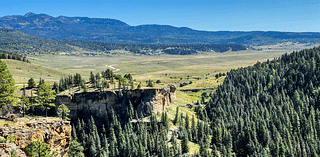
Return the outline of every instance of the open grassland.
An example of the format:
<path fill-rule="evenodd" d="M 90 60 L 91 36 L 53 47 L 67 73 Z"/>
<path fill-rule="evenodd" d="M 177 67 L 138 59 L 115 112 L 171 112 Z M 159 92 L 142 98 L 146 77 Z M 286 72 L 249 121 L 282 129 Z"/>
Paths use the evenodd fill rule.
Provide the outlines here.
<path fill-rule="evenodd" d="M 87 81 L 89 77 L 90 71 L 97 73 L 107 69 L 109 65 L 119 70 L 116 74 L 123 74 L 131 73 L 135 79 L 143 84 L 146 80 L 151 79 L 155 81 L 159 79 L 163 83 L 158 86 L 163 86 L 163 84 L 186 82 L 187 81 L 201 79 L 192 87 L 204 88 L 207 86 L 211 86 L 211 84 L 206 85 L 205 81 L 209 82 L 205 78 L 212 80 L 215 74 L 220 73 L 225 73 L 231 69 L 254 64 L 258 61 L 262 61 L 271 58 L 278 57 L 282 54 L 291 51 L 279 50 L 265 50 L 263 51 L 248 50 L 244 51 L 219 53 L 204 53 L 200 55 L 164 55 L 156 56 L 136 55 L 128 53 L 119 53 L 115 55 L 107 56 L 73 56 L 51 55 L 29 56 L 28 57 L 31 62 L 31 64 L 9 60 L 5 60 L 8 65 L 9 69 L 17 83 L 27 83 L 28 78 L 32 77 L 36 79 L 43 78 L 48 82 L 58 81 L 63 76 L 70 74 L 80 73 Z"/>
<path fill-rule="evenodd" d="M 45 67 L 37 64 L 32 63 L 28 63 L 15 60 L 4 59 L 3 61 L 6 62 L 7 65 L 10 72 L 13 76 L 14 80 L 15 80 L 16 84 L 26 84 L 30 78 L 35 78 L 35 80 L 39 80 L 40 77 L 45 79 L 46 81 L 51 83 L 57 80 L 59 80 L 60 77 L 66 74 L 63 71 L 57 70 L 54 68 Z"/>
<path fill-rule="evenodd" d="M 155 87 L 163 87 L 167 84 L 177 84 L 178 88 L 177 96 L 179 104 L 191 103 L 200 100 L 202 91 L 196 92 L 183 92 L 178 90 L 199 89 L 211 88 L 206 92 L 210 92 L 224 81 L 224 76 L 217 78 L 214 76 L 219 73 L 225 73 L 232 69 L 251 65 L 259 61 L 281 56 L 280 55 L 291 51 L 285 51 L 281 50 L 275 51 L 267 50 L 261 51 L 247 50 L 245 51 L 219 53 L 206 53 L 199 55 L 163 55 L 157 56 L 135 55 L 131 53 L 117 52 L 110 56 L 74 56 L 52 55 L 28 56 L 32 64 L 14 60 L 4 60 L 7 64 L 10 71 L 18 85 L 17 89 L 22 89 L 22 84 L 27 84 L 28 79 L 32 77 L 38 83 L 40 77 L 44 79 L 46 83 L 53 84 L 54 81 L 58 82 L 61 77 L 71 74 L 80 73 L 85 80 L 88 81 L 90 72 L 97 73 L 112 67 L 116 70 L 115 74 L 132 74 L 135 80 L 134 89 L 141 83 L 141 88 L 146 88 L 146 81 L 150 79 L 154 82 L 159 79 L 162 83 L 154 83 Z M 74 87 L 59 94 L 66 94 L 84 91 L 78 87 Z M 89 84 L 87 84 L 88 91 L 96 90 Z M 111 89 L 117 88 L 117 83 L 115 84 L 110 84 Z M 187 84 L 181 88 L 180 86 L 183 83 Z M 27 89 L 27 94 L 31 93 Z"/>

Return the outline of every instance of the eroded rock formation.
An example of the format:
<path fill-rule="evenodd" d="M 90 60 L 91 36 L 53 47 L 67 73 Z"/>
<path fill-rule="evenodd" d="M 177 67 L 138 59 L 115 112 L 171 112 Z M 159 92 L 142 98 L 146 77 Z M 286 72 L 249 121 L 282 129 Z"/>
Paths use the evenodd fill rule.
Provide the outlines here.
<path fill-rule="evenodd" d="M 10 135 L 14 137 L 15 141 L 12 143 L 7 143 L 0 146 L 0 152 L 5 153 L 3 156 L 11 154 L 11 150 L 17 150 L 14 152 L 19 154 L 24 157 L 26 155 L 20 151 L 27 147 L 30 142 L 35 141 L 39 141 L 43 143 L 46 143 L 50 145 L 52 151 L 58 151 L 58 157 L 65 157 L 69 147 L 71 138 L 71 127 L 69 121 L 64 121 L 60 119 L 56 118 L 41 118 L 34 120 L 33 118 L 32 120 L 24 118 L 19 118 L 17 122 L 0 127 L 0 139 L 6 139 Z"/>
<path fill-rule="evenodd" d="M 57 95 L 56 100 L 56 109 L 59 105 L 64 104 L 70 109 L 70 116 L 76 116 L 79 110 L 83 109 L 92 111 L 96 112 L 98 117 L 107 113 L 111 110 L 114 110 L 117 114 L 121 115 L 126 114 L 129 102 L 130 101 L 133 105 L 140 117 L 149 115 L 151 110 L 154 113 L 161 113 L 167 109 L 170 105 L 170 103 L 176 103 L 176 85 L 168 85 L 168 87 L 159 89 L 143 89 L 127 90 L 119 92 L 119 91 L 92 92 L 82 93 L 76 93 L 72 96 L 68 95 Z"/>

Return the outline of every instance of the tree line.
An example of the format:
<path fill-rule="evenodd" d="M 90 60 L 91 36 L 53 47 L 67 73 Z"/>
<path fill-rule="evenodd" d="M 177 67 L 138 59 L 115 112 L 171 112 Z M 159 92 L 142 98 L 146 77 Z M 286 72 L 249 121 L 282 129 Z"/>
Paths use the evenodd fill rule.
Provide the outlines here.
<path fill-rule="evenodd" d="M 0 59 L 9 59 L 21 61 L 29 63 L 31 62 L 24 56 L 23 57 L 20 55 L 15 54 L 11 54 L 7 52 L 3 51 L 0 51 Z"/>
<path fill-rule="evenodd" d="M 225 52 L 229 50 L 235 51 L 246 50 L 248 47 L 244 45 L 238 44 L 119 44 L 100 42 L 78 41 L 70 41 L 64 40 L 67 44 L 77 46 L 90 51 L 99 51 L 107 53 L 110 53 L 111 50 L 124 50 L 129 51 L 133 53 L 140 54 L 152 54 L 161 52 L 163 53 L 175 55 L 187 55 L 196 54 L 201 51 L 204 52 Z"/>

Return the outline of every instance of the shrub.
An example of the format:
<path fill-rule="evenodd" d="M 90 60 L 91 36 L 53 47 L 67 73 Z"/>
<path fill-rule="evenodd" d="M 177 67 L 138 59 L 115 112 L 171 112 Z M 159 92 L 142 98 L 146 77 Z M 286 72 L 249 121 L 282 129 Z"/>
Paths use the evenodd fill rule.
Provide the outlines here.
<path fill-rule="evenodd" d="M 7 140 L 8 139 L 0 139 L 0 143 L 5 143 Z"/>
<path fill-rule="evenodd" d="M 189 84 L 185 82 L 184 83 L 180 83 L 180 87 L 183 87 Z"/>
<path fill-rule="evenodd" d="M 154 87 L 152 80 L 149 79 L 147 82 L 147 87 Z"/>
<path fill-rule="evenodd" d="M 28 156 L 41 156 L 50 157 L 54 157 L 56 152 L 52 152 L 51 154 L 50 150 L 51 152 L 51 147 L 47 144 L 46 143 L 42 143 L 39 141 L 31 141 L 33 142 L 29 143 L 28 147 L 26 148 L 26 152 Z"/>
<path fill-rule="evenodd" d="M 10 135 L 7 137 L 7 141 L 8 140 L 12 142 L 16 141 L 15 140 L 15 137 Z"/>

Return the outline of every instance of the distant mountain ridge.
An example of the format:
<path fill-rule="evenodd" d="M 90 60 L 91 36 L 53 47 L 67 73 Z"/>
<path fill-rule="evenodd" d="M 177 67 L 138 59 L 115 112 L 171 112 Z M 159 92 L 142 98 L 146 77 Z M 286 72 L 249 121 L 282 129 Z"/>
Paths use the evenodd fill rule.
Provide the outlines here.
<path fill-rule="evenodd" d="M 33 35 L 20 31 L 0 28 L 0 51 L 9 54 L 21 55 L 23 56 L 27 55 L 54 54 L 58 54 L 61 52 L 64 54 L 81 55 L 77 52 L 75 54 L 71 52 L 77 51 L 74 47 L 80 48 L 90 53 L 80 53 L 83 55 L 94 55 L 101 54 L 108 55 L 113 50 L 123 50 L 131 52 L 136 54 L 153 55 L 159 55 L 163 53 L 167 54 L 176 55 L 187 55 L 198 54 L 204 52 L 220 52 L 222 53 L 230 50 L 235 51 L 250 49 L 249 47 L 244 45 L 238 44 L 116 44 L 103 42 L 91 41 L 84 41 L 76 40 L 78 41 L 51 39 L 40 37 Z"/>
<path fill-rule="evenodd" d="M 0 27 L 10 29 L 17 30 L 36 35 L 41 37 L 52 38 L 61 40 L 65 39 L 70 40 L 99 41 L 111 43 L 142 44 L 210 44 L 214 43 L 219 44 L 244 44 L 250 46 L 265 45 L 269 45 L 286 42 L 313 43 L 320 43 L 320 33 L 316 32 L 304 32 L 300 33 L 294 32 L 258 31 L 247 32 L 241 31 L 201 31 L 195 30 L 185 27 L 176 27 L 168 25 L 147 25 L 131 26 L 119 20 L 106 18 L 71 17 L 62 16 L 54 17 L 44 14 L 35 14 L 30 12 L 23 16 L 19 15 L 16 15 L 0 17 Z"/>

